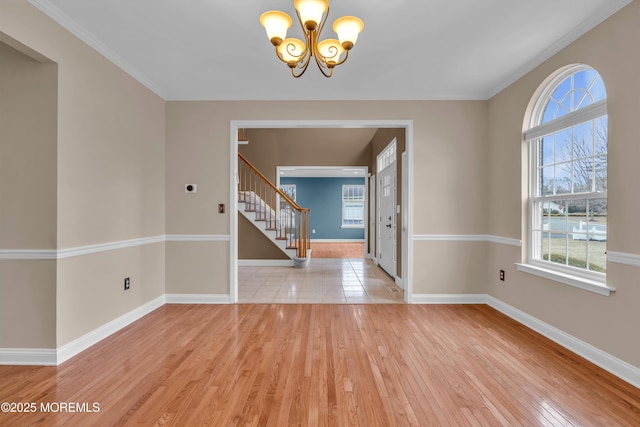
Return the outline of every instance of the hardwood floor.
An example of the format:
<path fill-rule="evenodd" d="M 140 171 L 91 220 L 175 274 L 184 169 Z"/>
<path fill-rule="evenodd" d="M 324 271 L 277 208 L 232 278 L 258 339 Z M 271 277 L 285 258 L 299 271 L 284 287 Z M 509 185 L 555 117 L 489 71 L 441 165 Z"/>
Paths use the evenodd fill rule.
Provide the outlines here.
<path fill-rule="evenodd" d="M 485 305 L 365 305 L 241 304 L 237 305 L 166 305 L 58 367 L 0 366 L 0 402 L 34 403 L 37 410 L 33 413 L 0 413 L 1 426 L 90 426 L 141 425 L 204 426 L 256 425 L 273 426 L 388 426 L 413 425 L 436 426 L 640 426 L 640 391 Z M 99 412 L 53 412 L 63 402 L 76 402 L 84 409 L 98 405 Z"/>
<path fill-rule="evenodd" d="M 311 242 L 312 258 L 323 258 L 346 259 L 352 258 L 353 259 L 363 259 L 365 256 L 364 243 L 358 242 Z"/>

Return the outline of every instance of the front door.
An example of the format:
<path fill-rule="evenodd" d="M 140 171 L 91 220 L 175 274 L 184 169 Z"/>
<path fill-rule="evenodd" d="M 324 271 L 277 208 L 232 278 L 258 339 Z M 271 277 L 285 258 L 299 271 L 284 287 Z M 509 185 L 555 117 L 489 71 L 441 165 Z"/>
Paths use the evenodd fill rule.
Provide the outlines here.
<path fill-rule="evenodd" d="M 382 171 L 378 171 L 378 255 L 377 259 L 381 268 L 395 279 L 397 271 L 396 268 L 396 163 L 394 159 L 392 162 L 388 163 Z"/>

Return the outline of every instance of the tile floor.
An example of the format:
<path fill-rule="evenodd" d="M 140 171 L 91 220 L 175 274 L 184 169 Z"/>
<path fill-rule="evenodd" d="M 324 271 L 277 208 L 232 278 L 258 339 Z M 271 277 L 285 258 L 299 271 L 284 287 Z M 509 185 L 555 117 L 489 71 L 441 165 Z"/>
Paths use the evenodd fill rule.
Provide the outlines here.
<path fill-rule="evenodd" d="M 404 293 L 387 274 L 370 260 L 360 259 L 315 259 L 311 258 L 308 268 L 298 269 L 291 267 L 256 267 L 242 266 L 238 268 L 239 303 L 313 303 L 354 304 L 373 303 L 377 304 L 388 303 L 404 303 Z"/>

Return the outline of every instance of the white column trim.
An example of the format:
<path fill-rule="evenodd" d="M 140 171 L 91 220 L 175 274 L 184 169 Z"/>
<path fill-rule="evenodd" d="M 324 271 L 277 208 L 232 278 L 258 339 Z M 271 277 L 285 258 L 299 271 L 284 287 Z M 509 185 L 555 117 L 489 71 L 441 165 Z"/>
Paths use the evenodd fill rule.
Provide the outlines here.
<path fill-rule="evenodd" d="M 155 236 L 132 239 L 105 243 L 90 245 L 61 249 L 57 251 L 57 259 L 61 259 L 107 251 L 151 244 L 156 243 L 161 243 L 165 241 L 165 236 L 161 235 Z"/>
<path fill-rule="evenodd" d="M 607 261 L 622 264 L 640 267 L 640 255 L 634 254 L 626 253 L 611 251 L 607 251 L 606 255 Z"/>
<path fill-rule="evenodd" d="M 230 241 L 230 235 L 209 235 L 187 234 L 176 234 L 174 235 L 161 235 L 117 241 L 61 249 L 57 250 L 53 249 L 6 249 L 0 250 L 0 260 L 56 260 L 126 248 L 140 246 L 149 244 L 169 242 L 226 242 Z"/>

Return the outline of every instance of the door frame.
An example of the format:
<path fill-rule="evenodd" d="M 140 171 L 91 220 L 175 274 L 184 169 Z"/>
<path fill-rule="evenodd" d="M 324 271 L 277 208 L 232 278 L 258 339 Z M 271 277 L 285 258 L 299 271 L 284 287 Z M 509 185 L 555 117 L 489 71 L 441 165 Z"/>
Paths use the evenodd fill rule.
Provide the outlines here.
<path fill-rule="evenodd" d="M 369 185 L 369 173 L 368 166 L 350 166 L 346 165 L 344 166 L 276 166 L 276 187 L 280 188 L 281 177 L 281 172 L 286 169 L 290 171 L 293 170 L 295 171 L 287 177 L 296 178 L 354 178 L 352 171 L 356 170 L 363 174 L 365 190 L 365 208 L 369 204 L 369 195 L 368 191 Z M 367 251 L 369 239 L 369 228 L 368 209 L 364 209 L 364 239 L 365 251 L 364 258 L 367 259 Z M 313 242 L 313 235 L 309 238 Z M 359 174 L 356 178 L 360 178 Z"/>
<path fill-rule="evenodd" d="M 229 201 L 230 213 L 229 218 L 230 238 L 229 253 L 230 303 L 238 303 L 238 219 L 236 214 L 238 207 L 237 193 L 238 175 L 238 129 L 297 128 L 397 128 L 405 130 L 407 161 L 407 188 L 403 188 L 403 194 L 407 194 L 406 208 L 408 220 L 406 225 L 408 237 L 413 235 L 413 217 L 412 213 L 413 199 L 413 120 L 230 120 L 230 158 Z M 404 244 L 401 260 L 402 266 L 400 271 L 407 274 L 403 278 L 405 302 L 411 303 L 413 295 L 412 287 L 413 263 L 413 244 L 408 244 L 406 253 L 404 253 Z"/>

